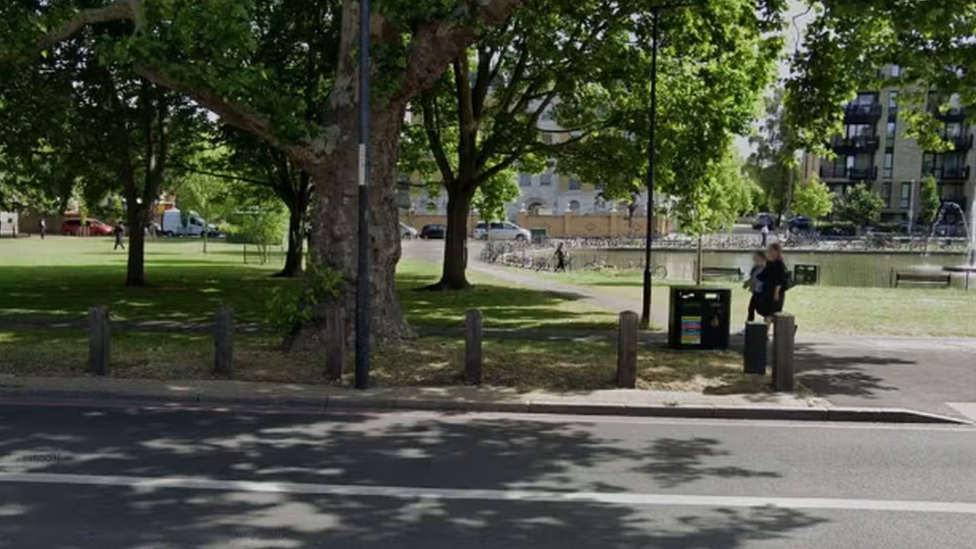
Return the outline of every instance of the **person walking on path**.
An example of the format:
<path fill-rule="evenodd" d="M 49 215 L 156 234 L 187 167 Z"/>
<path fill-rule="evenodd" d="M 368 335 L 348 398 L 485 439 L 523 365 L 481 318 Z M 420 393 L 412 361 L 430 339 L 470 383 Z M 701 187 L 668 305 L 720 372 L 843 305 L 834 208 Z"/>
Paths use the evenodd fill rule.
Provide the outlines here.
<path fill-rule="evenodd" d="M 45 219 L 41 218 L 39 222 L 39 231 L 40 237 L 43 241 L 44 237 L 45 239 L 47 228 Z"/>
<path fill-rule="evenodd" d="M 117 223 L 114 230 L 115 240 L 115 245 L 112 251 L 120 249 L 126 250 L 123 242 L 124 232 L 124 228 L 122 223 Z"/>
<path fill-rule="evenodd" d="M 563 249 L 563 243 L 560 243 L 557 248 L 556 253 L 555 251 L 556 264 L 554 272 L 566 272 L 566 255 Z"/>
<path fill-rule="evenodd" d="M 764 223 L 761 229 L 762 247 L 765 248 L 768 246 L 768 237 L 770 230 L 769 225 Z"/>
<path fill-rule="evenodd" d="M 764 251 L 760 250 L 753 253 L 753 266 L 750 272 L 749 277 L 744 283 L 742 287 L 750 290 L 750 300 L 748 306 L 747 324 L 755 321 L 757 311 L 760 307 L 763 291 L 763 284 L 759 277 L 766 265 L 766 255 Z M 745 329 L 739 334 L 744 335 Z"/>
<path fill-rule="evenodd" d="M 775 315 L 783 311 L 789 281 L 788 272 L 782 252 L 782 246 L 778 243 L 773 243 L 767 248 L 765 266 L 757 276 L 757 280 L 762 284 L 762 288 L 757 309 L 758 313 L 764 317 L 767 323 L 771 323 Z"/>

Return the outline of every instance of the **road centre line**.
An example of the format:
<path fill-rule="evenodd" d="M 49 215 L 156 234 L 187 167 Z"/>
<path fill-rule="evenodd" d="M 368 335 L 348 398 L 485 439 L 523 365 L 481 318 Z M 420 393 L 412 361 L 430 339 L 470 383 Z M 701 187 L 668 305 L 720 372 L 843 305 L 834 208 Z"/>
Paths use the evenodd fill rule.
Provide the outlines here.
<path fill-rule="evenodd" d="M 176 489 L 255 493 L 266 493 L 403 499 L 500 501 L 540 503 L 593 503 L 628 506 L 670 506 L 724 508 L 757 508 L 766 507 L 786 509 L 872 511 L 954 514 L 976 515 L 976 503 L 925 501 L 779 497 L 729 496 L 595 492 L 563 492 L 531 490 L 429 488 L 396 486 L 373 486 L 295 483 L 178 477 L 152 477 L 35 473 L 0 472 L 0 484 L 34 484 L 132 488 L 141 490 Z"/>

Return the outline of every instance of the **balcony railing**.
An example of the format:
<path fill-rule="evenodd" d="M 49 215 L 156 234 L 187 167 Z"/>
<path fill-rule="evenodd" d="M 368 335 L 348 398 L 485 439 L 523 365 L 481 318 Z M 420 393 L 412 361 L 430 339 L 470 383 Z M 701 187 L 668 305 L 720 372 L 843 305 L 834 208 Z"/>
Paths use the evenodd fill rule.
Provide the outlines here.
<path fill-rule="evenodd" d="M 839 152 L 844 151 L 862 151 L 869 150 L 873 151 L 879 148 L 880 142 L 878 136 L 864 136 L 844 137 L 836 136 L 831 143 L 833 148 Z"/>
<path fill-rule="evenodd" d="M 943 166 L 939 167 L 927 166 L 923 168 L 923 176 L 927 176 L 931 175 L 940 180 L 965 180 L 969 179 L 970 173 L 970 166 Z"/>
<path fill-rule="evenodd" d="M 971 133 L 970 135 L 964 135 L 951 137 L 943 136 L 943 139 L 951 143 L 953 143 L 955 151 L 967 151 L 973 148 L 974 142 L 974 137 Z"/>
<path fill-rule="evenodd" d="M 830 166 L 822 166 L 820 170 L 820 177 L 826 179 L 847 179 L 857 181 L 876 180 L 878 173 L 877 167 L 863 168 L 837 168 Z"/>
<path fill-rule="evenodd" d="M 928 111 L 938 118 L 947 121 L 963 121 L 966 117 L 966 113 L 965 109 L 958 107 L 951 107 L 943 110 L 940 105 L 934 104 L 930 104 Z"/>
<path fill-rule="evenodd" d="M 882 111 L 882 107 L 880 103 L 873 103 L 871 104 L 849 104 L 845 105 L 845 117 L 848 121 L 867 120 L 877 121 L 881 117 Z"/>

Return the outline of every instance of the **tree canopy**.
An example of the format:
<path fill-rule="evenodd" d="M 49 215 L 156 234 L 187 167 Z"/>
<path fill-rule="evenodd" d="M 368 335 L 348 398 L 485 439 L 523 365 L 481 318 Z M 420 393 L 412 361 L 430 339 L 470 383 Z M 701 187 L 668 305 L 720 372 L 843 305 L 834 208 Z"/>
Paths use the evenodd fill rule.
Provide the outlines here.
<path fill-rule="evenodd" d="M 657 192 L 678 197 L 675 214 L 686 219 L 698 217 L 711 199 L 708 188 L 715 183 L 718 166 L 732 167 L 727 156 L 735 135 L 747 135 L 759 113 L 759 103 L 767 86 L 772 82 L 783 42 L 782 38 L 784 2 L 731 0 L 660 11 L 661 39 L 659 55 L 656 175 Z M 615 113 L 615 122 L 608 128 L 593 132 L 586 141 L 568 149 L 560 158 L 560 169 L 597 183 L 608 199 L 627 200 L 643 190 L 648 163 L 647 138 L 650 132 L 650 65 L 651 27 L 654 3 L 636 20 L 630 54 L 616 63 L 636 63 L 643 77 L 623 84 L 622 92 L 612 93 L 586 88 L 595 103 L 602 103 Z M 737 167 L 735 172 L 721 177 L 739 177 Z"/>
<path fill-rule="evenodd" d="M 976 48 L 972 38 L 976 23 L 976 10 L 971 0 L 909 1 L 871 0 L 810 0 L 810 4 L 816 15 L 807 28 L 802 47 L 797 50 L 792 61 L 794 73 L 787 83 L 788 122 L 796 129 L 799 146 L 824 153 L 830 136 L 840 133 L 843 117 L 843 104 L 854 98 L 858 91 L 878 89 L 885 85 L 903 89 L 899 96 L 899 115 L 911 120 L 910 134 L 919 137 L 924 149 L 933 150 L 950 146 L 939 138 L 935 130 L 938 126 L 933 112 L 924 108 L 926 95 L 931 90 L 939 90 L 934 102 L 941 110 L 951 106 L 965 108 L 971 117 L 976 115 Z"/>

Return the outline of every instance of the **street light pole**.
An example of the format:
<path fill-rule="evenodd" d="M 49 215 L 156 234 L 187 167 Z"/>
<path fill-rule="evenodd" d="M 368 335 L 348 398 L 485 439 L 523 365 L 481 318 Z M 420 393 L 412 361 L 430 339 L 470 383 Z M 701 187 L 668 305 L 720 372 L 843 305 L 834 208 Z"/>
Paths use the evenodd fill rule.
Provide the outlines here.
<path fill-rule="evenodd" d="M 654 9 L 653 14 L 652 29 L 652 63 L 651 86 L 651 103 L 647 182 L 648 191 L 647 214 L 647 226 L 645 244 L 645 265 L 643 281 L 643 297 L 641 321 L 641 329 L 649 329 L 651 316 L 652 268 L 652 242 L 654 226 L 654 205 L 656 154 L 657 83 L 657 63 L 659 39 L 659 9 Z"/>
<path fill-rule="evenodd" d="M 355 388 L 363 391 L 369 387 L 370 353 L 370 296 L 368 202 L 368 149 L 370 125 L 370 0 L 360 0 L 360 58 L 359 131 L 358 172 L 358 268 L 357 274 Z"/>

